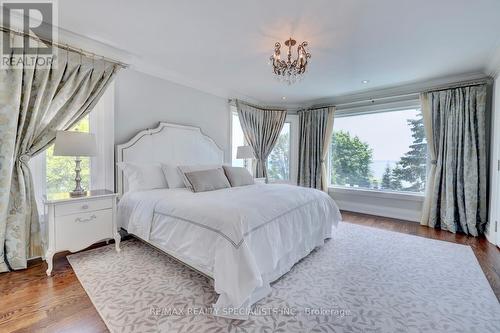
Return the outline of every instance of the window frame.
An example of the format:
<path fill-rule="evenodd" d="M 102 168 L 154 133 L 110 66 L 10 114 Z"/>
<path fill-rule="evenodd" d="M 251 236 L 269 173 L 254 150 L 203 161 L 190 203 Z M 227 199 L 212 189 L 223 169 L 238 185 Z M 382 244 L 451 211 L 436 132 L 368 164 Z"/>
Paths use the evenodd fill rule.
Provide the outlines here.
<path fill-rule="evenodd" d="M 402 111 L 412 109 L 421 109 L 421 104 L 419 99 L 410 99 L 406 100 L 379 104 L 340 108 L 334 114 L 335 119 L 347 117 L 362 115 L 391 112 Z M 398 199 L 414 201 L 423 201 L 426 192 L 399 191 L 389 190 L 377 190 L 366 188 L 347 187 L 330 183 L 330 177 L 328 177 L 329 182 L 327 191 L 342 194 L 353 194 L 358 196 L 362 196 L 378 198 L 394 199 Z M 331 171 L 330 158 L 330 151 L 327 160 L 327 172 L 329 176 Z M 429 164 L 429 158 L 427 155 L 427 167 Z M 334 121 L 334 130 L 335 128 L 335 120 Z"/>

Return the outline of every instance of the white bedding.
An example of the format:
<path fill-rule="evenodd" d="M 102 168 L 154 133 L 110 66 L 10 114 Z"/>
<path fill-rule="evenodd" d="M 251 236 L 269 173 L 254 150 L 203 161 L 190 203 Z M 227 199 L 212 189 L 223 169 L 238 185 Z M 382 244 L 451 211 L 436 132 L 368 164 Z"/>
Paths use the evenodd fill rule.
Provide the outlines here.
<path fill-rule="evenodd" d="M 214 279 L 214 289 L 220 295 L 214 306 L 214 314 L 221 316 L 244 319 L 252 305 L 270 292 L 270 283 L 289 271 L 293 265 L 316 247 L 322 245 L 325 239 L 331 237 L 332 227 L 341 220 L 340 212 L 332 199 L 325 192 L 296 186 L 256 184 L 207 192 L 193 193 L 185 188 L 152 190 L 125 194 L 118 205 L 118 221 L 124 229 L 183 261 Z"/>

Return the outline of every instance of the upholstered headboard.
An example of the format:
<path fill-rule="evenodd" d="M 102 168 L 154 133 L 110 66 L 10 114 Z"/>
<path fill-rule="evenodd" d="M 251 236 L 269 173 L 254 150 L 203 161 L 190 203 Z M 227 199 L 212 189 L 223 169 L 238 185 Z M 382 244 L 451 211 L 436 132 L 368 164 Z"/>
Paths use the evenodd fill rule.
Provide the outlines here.
<path fill-rule="evenodd" d="M 217 145 L 213 139 L 202 133 L 201 128 L 189 126 L 160 122 L 157 128 L 143 130 L 138 133 L 129 141 L 116 146 L 116 154 L 115 159 L 116 163 L 123 162 L 150 163 L 165 163 L 175 165 L 204 164 L 222 164 L 224 160 L 224 154 L 222 149 Z M 127 191 L 128 187 L 124 178 L 122 171 L 115 166 L 115 170 L 117 188 L 117 192 L 122 196 Z"/>

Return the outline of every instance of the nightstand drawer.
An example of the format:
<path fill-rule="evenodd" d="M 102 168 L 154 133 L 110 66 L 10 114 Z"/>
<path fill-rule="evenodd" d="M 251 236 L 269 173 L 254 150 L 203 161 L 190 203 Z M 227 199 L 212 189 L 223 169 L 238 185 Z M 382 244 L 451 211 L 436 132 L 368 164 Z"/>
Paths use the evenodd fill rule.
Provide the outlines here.
<path fill-rule="evenodd" d="M 113 198 L 104 198 L 102 199 L 91 200 L 72 202 L 74 203 L 68 203 L 60 204 L 55 207 L 55 216 L 60 216 L 78 213 L 82 213 L 99 210 L 111 208 L 112 206 Z"/>
<path fill-rule="evenodd" d="M 59 217 L 55 229 L 56 246 L 57 250 L 69 250 L 73 252 L 80 250 L 98 241 L 108 238 L 112 238 L 114 234 L 113 227 L 113 214 L 112 209 L 107 209 L 85 213 L 68 215 Z"/>

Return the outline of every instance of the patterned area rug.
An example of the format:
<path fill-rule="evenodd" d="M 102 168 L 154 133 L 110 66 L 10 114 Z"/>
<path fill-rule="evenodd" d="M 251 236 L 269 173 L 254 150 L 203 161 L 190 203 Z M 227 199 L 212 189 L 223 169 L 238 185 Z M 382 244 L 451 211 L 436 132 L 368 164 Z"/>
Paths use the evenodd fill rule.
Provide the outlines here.
<path fill-rule="evenodd" d="M 294 266 L 291 271 L 273 284 L 273 293 L 257 303 L 248 321 L 224 319 L 210 315 L 210 306 L 217 299 L 210 281 L 154 249 L 136 240 L 122 242 L 122 253 L 116 253 L 112 245 L 72 255 L 68 258 L 81 283 L 111 332 L 373 332 L 500 332 L 500 305 L 485 277 L 470 247 L 345 223 L 341 223 L 331 240 Z"/>

